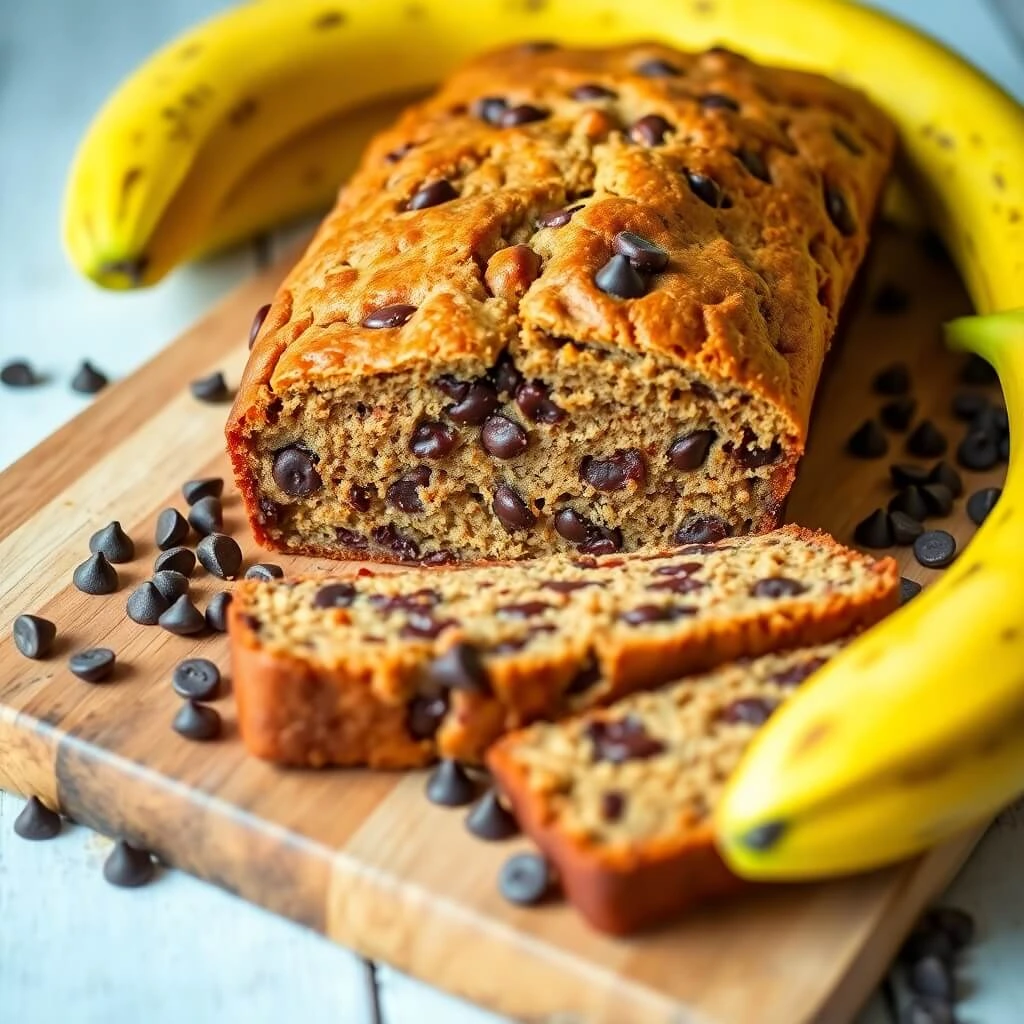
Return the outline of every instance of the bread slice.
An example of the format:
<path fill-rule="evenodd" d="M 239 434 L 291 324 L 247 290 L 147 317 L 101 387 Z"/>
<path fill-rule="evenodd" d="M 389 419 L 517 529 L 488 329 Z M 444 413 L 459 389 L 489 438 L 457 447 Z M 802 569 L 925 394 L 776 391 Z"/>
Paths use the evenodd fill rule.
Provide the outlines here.
<path fill-rule="evenodd" d="M 711 818 L 724 785 L 759 726 L 803 681 L 842 647 L 837 643 L 742 660 L 558 723 L 540 723 L 505 737 L 492 748 L 486 760 L 522 826 L 554 864 L 567 897 L 595 928 L 616 934 L 628 934 L 672 919 L 699 902 L 736 890 L 741 884 L 727 869 L 715 849 Z"/>
<path fill-rule="evenodd" d="M 804 448 L 812 399 L 842 304 L 867 245 L 870 224 L 895 141 L 887 119 L 862 94 L 818 76 L 764 67 L 720 49 L 693 55 L 652 43 L 601 49 L 517 47 L 475 59 L 376 140 L 307 251 L 280 289 L 258 334 L 226 431 L 234 470 L 257 540 L 265 546 L 326 556 L 435 564 L 544 555 L 559 550 L 594 554 L 711 540 L 774 527 Z"/>
<path fill-rule="evenodd" d="M 251 753 L 280 762 L 309 765 L 339 764 L 397 768 L 426 764 L 438 755 L 478 763 L 498 736 L 538 719 L 555 719 L 732 659 L 792 646 L 827 641 L 873 623 L 897 606 L 899 575 L 893 559 L 876 560 L 845 548 L 826 535 L 790 526 L 768 534 L 664 551 L 595 557 L 559 555 L 503 566 L 374 574 L 364 569 L 355 578 L 245 581 L 237 588 L 230 617 L 234 688 L 242 737 Z"/>

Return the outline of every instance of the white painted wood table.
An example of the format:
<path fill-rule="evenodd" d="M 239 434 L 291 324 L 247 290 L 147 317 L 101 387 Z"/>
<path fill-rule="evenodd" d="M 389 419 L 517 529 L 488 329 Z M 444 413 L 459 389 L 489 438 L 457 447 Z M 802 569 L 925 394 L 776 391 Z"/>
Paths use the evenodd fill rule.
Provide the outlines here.
<path fill-rule="evenodd" d="M 135 891 L 114 890 L 103 881 L 100 868 L 110 842 L 82 827 L 68 826 L 55 842 L 31 844 L 15 837 L 11 825 L 23 802 L 0 791 L 0 1022 L 39 1024 L 59 1020 L 113 1024 L 141 1019 L 153 1024 L 298 1020 L 308 1024 L 500 1024 L 499 1020 L 383 967 L 375 969 L 341 948 L 182 873 L 166 869 L 151 886 Z M 59 240 L 59 213 L 64 177 L 76 140 L 110 88 L 148 52 L 194 21 L 224 5 L 213 0 L 0 0 L 0 362 L 25 355 L 51 378 L 47 387 L 0 394 L 0 467 L 8 464 L 78 411 L 88 400 L 69 391 L 68 380 L 84 357 L 115 378 L 131 372 L 267 258 L 267 251 L 241 250 L 182 271 L 156 289 L 136 295 L 108 296 L 78 279 L 64 261 Z M 1024 811 L 1005 814 L 952 888 L 950 899 L 973 910 L 983 930 L 967 970 L 974 991 L 962 1007 L 964 1020 L 986 1024 L 1013 1024 L 1024 1019 L 1024 893 L 1013 868 L 1024 845 Z M 980 0 L 874 0 L 927 28 L 972 58 L 1016 94 L 1024 98 L 1024 56 Z M 883 1001 L 877 998 L 863 1014 L 863 1024 L 889 1020 Z"/>

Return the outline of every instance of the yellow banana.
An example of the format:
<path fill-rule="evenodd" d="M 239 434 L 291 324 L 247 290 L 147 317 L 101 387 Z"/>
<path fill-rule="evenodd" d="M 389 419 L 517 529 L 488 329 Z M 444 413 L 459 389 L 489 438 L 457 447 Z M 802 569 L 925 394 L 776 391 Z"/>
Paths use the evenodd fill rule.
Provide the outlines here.
<path fill-rule="evenodd" d="M 1024 788 L 1024 552 L 1024 457 L 1016 446 L 1002 497 L 968 548 L 938 582 L 811 677 L 797 699 L 784 706 L 753 743 L 739 771 L 727 787 L 715 821 L 726 861 L 740 874 L 757 879 L 802 879 L 867 869 L 903 859 L 992 816 Z M 980 354 L 995 366 L 1002 380 L 1013 432 L 1024 430 L 1024 309 L 954 321 L 946 330 L 953 346 Z"/>

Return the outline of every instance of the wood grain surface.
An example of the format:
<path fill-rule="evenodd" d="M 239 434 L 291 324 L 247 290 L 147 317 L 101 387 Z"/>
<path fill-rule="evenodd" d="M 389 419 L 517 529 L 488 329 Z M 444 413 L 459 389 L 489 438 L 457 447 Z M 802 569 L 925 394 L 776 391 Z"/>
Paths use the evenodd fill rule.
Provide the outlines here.
<path fill-rule="evenodd" d="M 344 943 L 499 1012 L 526 1020 L 648 1024 L 840 1021 L 849 1018 L 871 990 L 920 907 L 949 881 L 977 838 L 969 835 L 905 866 L 833 883 L 770 889 L 710 908 L 669 929 L 632 941 L 616 941 L 594 934 L 563 904 L 525 911 L 507 906 L 495 892 L 500 862 L 525 843 L 483 844 L 464 831 L 461 813 L 431 806 L 422 796 L 423 774 L 283 771 L 245 757 L 235 731 L 230 694 L 216 703 L 225 721 L 225 738 L 210 744 L 189 743 L 169 729 L 179 703 L 169 684 L 176 662 L 201 653 L 228 669 L 224 637 L 181 638 L 127 620 L 123 606 L 132 587 L 152 571 L 154 517 L 168 504 L 183 507 L 178 486 L 189 477 L 227 472 L 220 434 L 226 408 L 196 403 L 186 382 L 217 368 L 237 382 L 245 360 L 248 322 L 282 273 L 280 265 L 248 284 L 136 375 L 113 387 L 86 412 L 0 476 L 0 787 L 41 797 L 80 822 L 151 848 L 165 860 Z M 791 519 L 850 538 L 854 523 L 888 498 L 887 460 L 858 462 L 842 454 L 847 434 L 882 401 L 870 395 L 869 380 L 878 368 L 898 358 L 910 364 L 921 411 L 955 434 L 948 408 L 959 363 L 942 350 L 937 325 L 968 307 L 949 265 L 928 257 L 917 240 L 886 233 L 880 239 L 821 388 L 812 440 L 789 511 Z M 70 586 L 71 571 L 88 555 L 88 535 L 117 518 L 136 540 L 137 560 L 118 568 L 122 588 L 112 597 L 88 597 Z M 9 636 L 12 618 L 26 610 L 54 619 L 60 631 L 57 649 L 45 662 L 19 656 Z M 91 686 L 71 676 L 65 661 L 70 651 L 100 645 L 116 649 L 120 665 L 111 684 Z M 267 555 L 255 550 L 230 487 L 225 503 L 226 528 L 238 538 L 249 561 L 269 558 L 292 570 L 315 571 L 326 563 Z M 888 317 L 872 311 L 870 297 L 881 280 L 895 280 L 913 294 L 908 312 Z M 965 544 L 973 532 L 960 503 L 944 526 Z M 192 582 L 199 605 L 224 585 L 200 570 Z M 907 574 L 926 582 L 930 576 L 903 553 Z M 991 475 L 970 475 L 968 490 L 996 480 Z M 892 456 L 903 459 L 901 437 L 891 435 Z"/>

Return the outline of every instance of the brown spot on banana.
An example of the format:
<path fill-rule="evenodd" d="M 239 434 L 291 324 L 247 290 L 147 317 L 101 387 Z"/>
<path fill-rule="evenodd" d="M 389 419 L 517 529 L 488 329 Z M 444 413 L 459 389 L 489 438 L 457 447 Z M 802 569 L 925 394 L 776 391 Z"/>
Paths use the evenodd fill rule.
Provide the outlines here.
<path fill-rule="evenodd" d="M 136 185 L 143 175 L 143 169 L 137 166 L 128 168 L 125 172 L 122 179 L 119 193 L 117 217 L 120 219 L 124 216 L 126 206 L 132 188 Z"/>
<path fill-rule="evenodd" d="M 811 724 L 809 728 L 799 738 L 790 751 L 789 761 L 797 760 L 809 751 L 820 744 L 822 740 L 833 733 L 833 724 L 826 720 L 822 720 Z"/>
<path fill-rule="evenodd" d="M 241 126 L 248 122 L 257 112 L 259 108 L 258 102 L 254 99 L 250 97 L 245 97 L 228 112 L 228 120 L 231 125 L 235 127 Z"/>
<path fill-rule="evenodd" d="M 1004 176 L 999 172 L 997 171 L 992 173 L 992 181 L 995 187 L 1001 191 L 1004 190 L 1006 185 Z"/>
<path fill-rule="evenodd" d="M 191 60 L 201 52 L 203 48 L 202 44 L 196 40 L 185 45 L 178 53 L 179 59 L 186 61 Z"/>
<path fill-rule="evenodd" d="M 335 28 L 345 23 L 346 19 L 345 15 L 341 12 L 336 10 L 332 10 L 324 12 L 316 17 L 312 24 L 313 29 L 317 31 L 323 31 Z"/>

